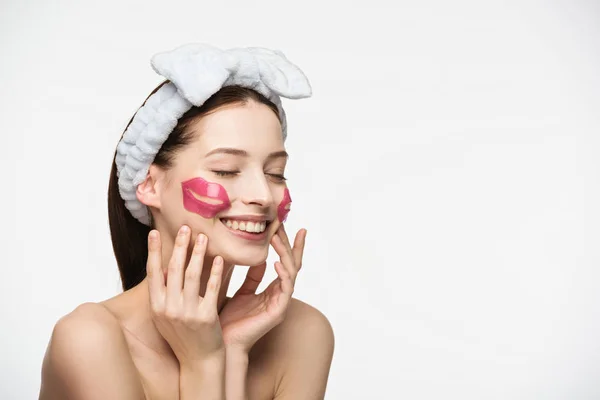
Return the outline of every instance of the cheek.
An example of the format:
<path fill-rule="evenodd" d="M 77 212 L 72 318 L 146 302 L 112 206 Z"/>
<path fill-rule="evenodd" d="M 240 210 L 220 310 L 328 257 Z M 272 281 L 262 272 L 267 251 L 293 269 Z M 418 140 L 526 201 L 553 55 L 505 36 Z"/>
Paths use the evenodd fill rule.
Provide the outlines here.
<path fill-rule="evenodd" d="M 283 198 L 278 207 L 278 218 L 280 222 L 285 222 L 285 221 L 290 210 L 292 201 L 290 196 L 289 189 L 285 187 Z"/>
<path fill-rule="evenodd" d="M 207 181 L 199 177 L 182 182 L 183 201 L 183 205 L 186 210 L 200 215 L 205 218 L 213 218 L 219 213 L 229 208 L 231 205 L 228 195 L 224 187 L 217 183 Z"/>

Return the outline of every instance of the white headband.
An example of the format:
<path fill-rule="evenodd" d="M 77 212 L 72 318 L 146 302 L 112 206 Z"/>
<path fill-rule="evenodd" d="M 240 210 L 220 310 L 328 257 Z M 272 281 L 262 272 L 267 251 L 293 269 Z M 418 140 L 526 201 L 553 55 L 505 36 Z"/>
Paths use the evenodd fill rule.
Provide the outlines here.
<path fill-rule="evenodd" d="M 193 106 L 200 106 L 209 98 L 223 87 L 237 85 L 252 89 L 262 94 L 277 106 L 281 122 L 283 138 L 287 137 L 287 123 L 280 97 L 295 99 L 310 97 L 312 92 L 308 79 L 299 68 L 287 60 L 283 53 L 273 50 L 255 47 L 224 50 L 205 44 L 186 44 L 171 51 L 155 54 L 151 60 L 151 65 L 156 72 L 170 81 L 150 96 L 142 107 L 138 110 L 117 147 L 116 161 L 119 191 L 126 207 L 137 220 L 146 225 L 151 225 L 149 209 L 137 200 L 136 193 L 137 186 L 145 180 L 150 166 L 161 147 L 177 124 L 178 119 Z"/>

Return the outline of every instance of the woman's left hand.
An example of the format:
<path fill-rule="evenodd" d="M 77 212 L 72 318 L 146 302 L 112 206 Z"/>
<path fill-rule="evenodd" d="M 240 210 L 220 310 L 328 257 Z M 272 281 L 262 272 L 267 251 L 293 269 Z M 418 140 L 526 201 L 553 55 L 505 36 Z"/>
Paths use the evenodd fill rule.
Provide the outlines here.
<path fill-rule="evenodd" d="M 244 282 L 240 288 L 226 304 L 219 315 L 225 347 L 238 349 L 247 353 L 259 339 L 285 319 L 286 312 L 290 303 L 297 274 L 301 267 L 306 235 L 306 229 L 301 229 L 296 235 L 292 249 L 282 224 L 271 240 L 271 244 L 280 257 L 280 261 L 275 262 L 275 269 L 278 276 L 262 293 L 256 294 L 257 289 L 264 276 L 266 266 L 266 262 L 260 265 L 250 267 L 248 271 Z"/>

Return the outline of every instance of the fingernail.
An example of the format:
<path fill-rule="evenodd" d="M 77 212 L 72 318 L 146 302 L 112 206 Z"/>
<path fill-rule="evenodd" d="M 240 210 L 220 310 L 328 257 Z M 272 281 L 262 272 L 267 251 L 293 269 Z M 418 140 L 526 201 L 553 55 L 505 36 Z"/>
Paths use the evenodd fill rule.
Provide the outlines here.
<path fill-rule="evenodd" d="M 201 234 L 199 234 L 197 238 L 198 243 L 200 244 L 204 243 L 205 239 L 205 235 Z"/>
<path fill-rule="evenodd" d="M 158 232 L 156 230 L 152 230 L 149 235 L 149 238 L 152 240 L 156 240 L 158 237 Z"/>
<path fill-rule="evenodd" d="M 179 233 L 182 234 L 180 235 L 187 234 L 189 230 L 189 229 L 185 224 L 184 226 L 182 226 Z"/>

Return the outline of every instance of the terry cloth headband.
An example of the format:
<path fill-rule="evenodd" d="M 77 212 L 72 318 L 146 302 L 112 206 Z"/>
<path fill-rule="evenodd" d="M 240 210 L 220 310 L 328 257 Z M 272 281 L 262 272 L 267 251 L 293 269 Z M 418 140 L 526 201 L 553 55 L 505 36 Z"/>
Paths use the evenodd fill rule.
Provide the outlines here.
<path fill-rule="evenodd" d="M 280 96 L 292 99 L 309 98 L 312 93 L 310 83 L 302 71 L 288 60 L 280 51 L 254 47 L 223 50 L 206 44 L 187 44 L 166 52 L 158 53 L 152 57 L 151 64 L 154 70 L 169 81 L 152 94 L 134 116 L 117 147 L 116 161 L 119 191 L 126 207 L 137 220 L 146 225 L 151 225 L 150 212 L 146 206 L 139 202 L 136 196 L 137 186 L 145 180 L 150 166 L 159 150 L 177 124 L 178 119 L 193 106 L 200 106 L 209 98 L 223 87 L 237 85 L 252 89 L 262 94 L 276 105 L 279 113 L 282 128 L 283 140 L 287 135 L 287 123 Z"/>

